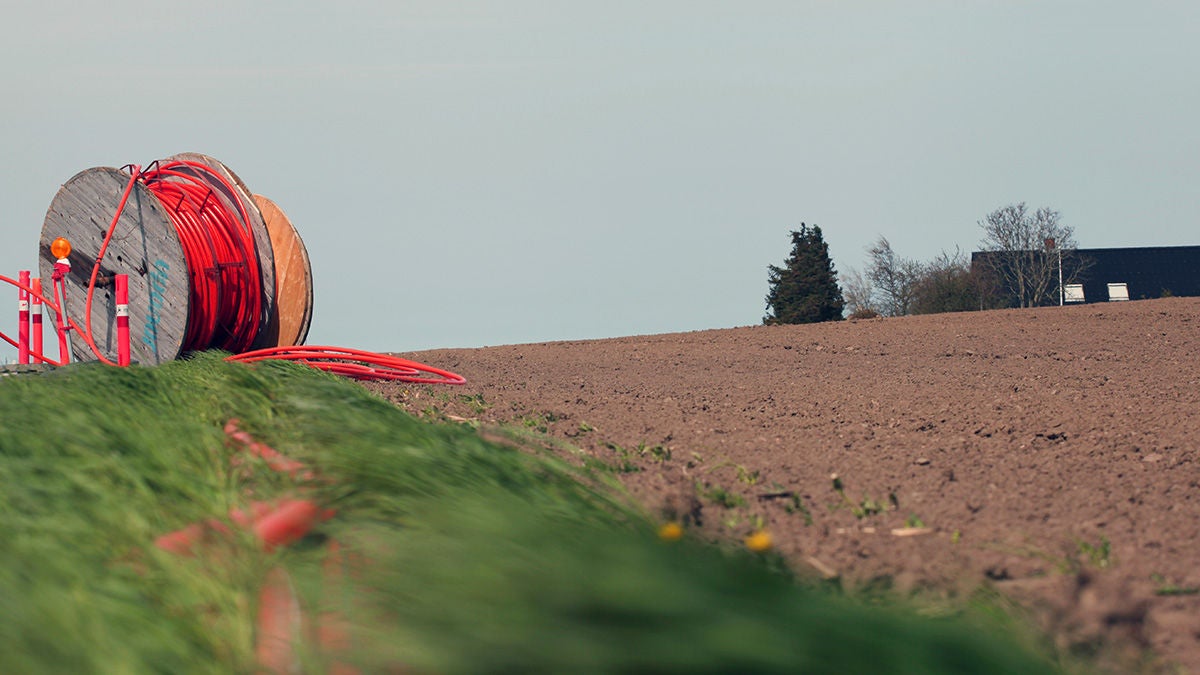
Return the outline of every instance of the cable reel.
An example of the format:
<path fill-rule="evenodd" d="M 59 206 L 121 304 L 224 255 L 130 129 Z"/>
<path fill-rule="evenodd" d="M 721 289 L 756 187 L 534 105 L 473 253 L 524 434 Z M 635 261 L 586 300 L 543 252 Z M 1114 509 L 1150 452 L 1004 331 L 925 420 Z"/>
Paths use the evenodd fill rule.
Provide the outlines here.
<path fill-rule="evenodd" d="M 239 352 L 305 344 L 311 321 L 313 298 L 311 264 L 302 239 L 284 212 L 271 199 L 251 193 L 243 181 L 219 160 L 197 153 L 182 153 L 141 168 L 132 165 L 123 168 L 99 167 L 79 172 L 62 186 L 48 208 L 39 243 L 39 272 L 44 288 L 50 288 L 58 257 L 50 248 L 60 238 L 70 241 L 70 270 L 63 278 L 70 316 L 89 328 L 97 350 L 113 360 L 117 352 L 115 276 L 128 274 L 131 302 L 128 311 L 132 360 L 145 364 L 160 364 L 190 352 L 214 347 Z M 72 339 L 73 360 L 97 360 L 86 340 Z"/>

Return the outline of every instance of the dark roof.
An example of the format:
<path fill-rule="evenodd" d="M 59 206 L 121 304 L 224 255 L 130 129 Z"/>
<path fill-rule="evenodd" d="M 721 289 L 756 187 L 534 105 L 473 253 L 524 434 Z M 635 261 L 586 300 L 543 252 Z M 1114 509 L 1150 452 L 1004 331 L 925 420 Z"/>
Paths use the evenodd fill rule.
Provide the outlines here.
<path fill-rule="evenodd" d="M 1082 283 L 1086 302 L 1102 302 L 1108 300 L 1108 283 L 1125 283 L 1130 300 L 1175 296 L 1200 296 L 1200 246 L 1166 246 L 1160 247 L 1112 248 L 1079 248 L 1074 253 L 1085 261 L 1085 269 L 1077 281 Z M 972 260 L 988 253 L 972 253 Z"/>
<path fill-rule="evenodd" d="M 1078 249 L 1078 254 L 1090 262 L 1081 277 L 1086 301 L 1106 301 L 1108 297 L 1107 283 L 1126 283 L 1130 300 L 1162 297 L 1166 295 L 1185 296 L 1200 296 L 1200 246 L 1177 246 L 1170 247 L 1108 248 Z"/>

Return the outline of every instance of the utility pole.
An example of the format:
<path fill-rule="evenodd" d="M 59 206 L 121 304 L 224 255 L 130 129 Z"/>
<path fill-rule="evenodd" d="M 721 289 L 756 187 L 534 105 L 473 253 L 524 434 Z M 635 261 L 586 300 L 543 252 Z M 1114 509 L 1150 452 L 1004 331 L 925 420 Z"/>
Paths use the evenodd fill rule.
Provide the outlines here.
<path fill-rule="evenodd" d="M 1057 253 L 1059 298 L 1060 300 L 1059 305 L 1062 306 L 1065 304 L 1065 291 L 1063 283 L 1062 253 L 1060 248 L 1056 246 L 1056 242 L 1054 238 L 1046 238 L 1044 243 L 1047 250 L 1053 250 Z"/>
<path fill-rule="evenodd" d="M 1064 305 L 1065 299 L 1065 289 L 1063 283 L 1062 253 L 1060 247 L 1057 249 L 1058 259 L 1058 274 L 1060 302 L 1060 307 Z"/>

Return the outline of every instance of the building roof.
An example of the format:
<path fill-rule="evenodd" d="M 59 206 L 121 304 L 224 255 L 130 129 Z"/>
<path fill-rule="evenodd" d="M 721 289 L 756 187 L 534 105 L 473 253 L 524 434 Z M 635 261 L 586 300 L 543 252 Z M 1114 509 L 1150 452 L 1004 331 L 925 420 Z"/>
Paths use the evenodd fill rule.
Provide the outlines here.
<path fill-rule="evenodd" d="M 1071 254 L 1083 263 L 1083 270 L 1074 281 L 1081 284 L 1085 302 L 1104 302 L 1110 299 L 1109 284 L 1115 284 L 1113 292 L 1119 294 L 1123 283 L 1130 300 L 1175 296 L 1200 296 L 1200 246 L 1158 246 L 1152 247 L 1096 248 L 1079 248 Z M 995 254 L 991 252 L 974 252 L 971 261 Z"/>

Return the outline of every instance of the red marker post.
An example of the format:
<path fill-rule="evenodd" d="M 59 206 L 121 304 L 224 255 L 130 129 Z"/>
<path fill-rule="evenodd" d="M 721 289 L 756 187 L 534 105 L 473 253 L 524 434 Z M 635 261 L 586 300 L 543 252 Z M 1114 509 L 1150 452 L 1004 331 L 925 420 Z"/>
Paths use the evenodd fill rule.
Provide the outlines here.
<path fill-rule="evenodd" d="M 118 273 L 115 277 L 116 317 L 118 348 L 118 366 L 130 366 L 130 338 L 128 308 L 128 275 Z"/>
<path fill-rule="evenodd" d="M 40 278 L 34 278 L 31 283 L 31 287 L 34 292 L 31 299 L 31 333 L 32 351 L 40 360 L 43 356 L 43 339 L 42 316 L 43 304 L 41 296 L 42 290 Z"/>
<path fill-rule="evenodd" d="M 18 347 L 18 364 L 30 364 L 30 358 L 29 344 L 30 332 L 29 292 L 25 289 L 30 285 L 30 271 L 23 270 L 19 272 L 19 281 L 20 285 L 18 306 L 19 310 Z"/>
<path fill-rule="evenodd" d="M 67 329 L 65 278 L 70 272 L 71 266 L 68 258 L 71 248 L 69 243 L 63 238 L 58 238 L 51 246 L 52 253 L 59 256 L 54 266 L 52 277 L 53 281 L 53 300 L 57 304 L 56 323 L 60 354 L 60 363 L 65 366 L 70 360 L 70 351 L 67 339 Z"/>

